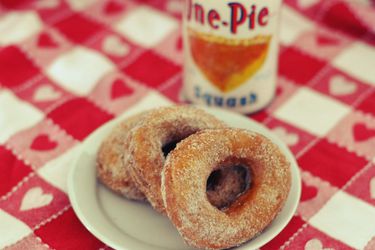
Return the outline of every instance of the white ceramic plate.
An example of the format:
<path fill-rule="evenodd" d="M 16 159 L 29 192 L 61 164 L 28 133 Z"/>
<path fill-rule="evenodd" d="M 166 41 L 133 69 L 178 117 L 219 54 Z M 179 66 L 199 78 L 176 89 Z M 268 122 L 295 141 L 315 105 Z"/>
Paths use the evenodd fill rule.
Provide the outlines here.
<path fill-rule="evenodd" d="M 156 212 L 147 204 L 128 200 L 110 191 L 97 181 L 95 165 L 96 153 L 102 140 L 121 119 L 117 119 L 102 126 L 86 139 L 68 177 L 68 184 L 69 196 L 74 210 L 81 221 L 92 234 L 111 247 L 116 249 L 139 250 L 172 250 L 191 249 L 183 241 L 167 217 L 161 215 Z M 258 123 L 238 114 L 218 109 L 204 108 L 205 110 L 234 127 L 249 129 L 261 133 L 269 138 L 280 147 L 291 163 L 292 179 L 292 184 L 289 196 L 283 209 L 271 224 L 257 237 L 238 248 L 242 250 L 257 249 L 272 239 L 285 227 L 292 217 L 297 207 L 301 190 L 301 182 L 298 167 L 292 154 L 284 143 L 269 130 Z"/>

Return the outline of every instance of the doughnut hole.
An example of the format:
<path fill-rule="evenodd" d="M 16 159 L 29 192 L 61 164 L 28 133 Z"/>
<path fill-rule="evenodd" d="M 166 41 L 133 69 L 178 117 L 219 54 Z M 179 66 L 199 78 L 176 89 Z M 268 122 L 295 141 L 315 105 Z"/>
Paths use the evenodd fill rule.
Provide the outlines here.
<path fill-rule="evenodd" d="M 171 151 L 173 151 L 178 143 L 191 135 L 199 131 L 197 128 L 189 126 L 184 126 L 184 124 L 178 124 L 171 128 L 171 127 L 167 126 L 169 131 L 161 141 L 162 145 L 161 150 L 164 156 L 165 159 Z"/>
<path fill-rule="evenodd" d="M 207 180 L 206 189 L 206 194 L 209 202 L 214 206 L 220 210 L 224 211 L 228 208 L 244 193 L 251 188 L 251 184 L 252 174 L 249 169 L 249 168 L 242 164 L 232 165 L 234 166 L 221 167 L 213 171 L 209 176 Z"/>
<path fill-rule="evenodd" d="M 182 139 L 180 140 L 175 140 L 167 143 L 162 147 L 162 151 L 164 155 L 164 157 L 168 157 L 167 156 L 176 146 Z"/>

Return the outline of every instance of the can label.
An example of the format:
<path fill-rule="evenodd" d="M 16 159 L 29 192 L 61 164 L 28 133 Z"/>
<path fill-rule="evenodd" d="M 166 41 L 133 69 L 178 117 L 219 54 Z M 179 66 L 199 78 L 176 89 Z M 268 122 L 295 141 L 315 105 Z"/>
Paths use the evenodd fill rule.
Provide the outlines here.
<path fill-rule="evenodd" d="M 254 112 L 264 107 L 273 97 L 275 90 L 278 44 L 277 38 L 278 22 L 278 14 L 281 0 L 265 0 L 261 1 L 247 0 L 228 1 L 224 0 L 187 0 L 186 10 L 184 18 L 185 69 L 184 76 L 184 95 L 193 102 L 213 106 L 217 106 L 231 109 L 245 113 Z"/>

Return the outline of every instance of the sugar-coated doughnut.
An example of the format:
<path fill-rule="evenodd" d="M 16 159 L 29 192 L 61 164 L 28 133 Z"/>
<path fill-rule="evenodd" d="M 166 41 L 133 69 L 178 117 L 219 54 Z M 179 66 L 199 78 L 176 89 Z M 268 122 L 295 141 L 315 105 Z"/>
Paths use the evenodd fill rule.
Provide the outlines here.
<path fill-rule="evenodd" d="M 228 128 L 224 129 L 206 130 L 192 135 L 181 142 L 177 146 L 168 156 L 162 174 L 162 196 L 167 214 L 181 235 L 188 244 L 194 247 L 208 249 L 225 249 L 240 245 L 256 236 L 269 225 L 279 212 L 283 206 L 290 190 L 291 180 L 290 164 L 278 147 L 268 139 L 259 134 L 245 130 Z M 207 180 L 212 172 L 220 168 L 239 166 L 245 167 L 251 175 L 251 186 L 244 192 L 224 210 L 220 210 L 209 202 L 206 191 L 207 187 Z"/>
<path fill-rule="evenodd" d="M 151 111 L 145 115 L 140 123 L 131 131 L 129 139 L 130 143 L 130 153 L 128 158 L 123 161 L 130 160 L 130 172 L 138 187 L 146 196 L 151 205 L 159 212 L 165 213 L 161 192 L 161 173 L 165 160 L 165 156 L 168 152 L 164 149 L 168 147 L 168 151 L 174 148 L 175 144 L 179 141 L 203 129 L 216 128 L 222 128 L 226 126 L 213 116 L 200 109 L 190 106 L 172 106 L 156 109 Z"/>
<path fill-rule="evenodd" d="M 144 115 L 142 112 L 141 114 L 135 115 L 123 121 L 115 127 L 102 143 L 97 155 L 97 174 L 100 181 L 112 190 L 130 199 L 139 200 L 144 200 L 146 199 L 143 193 L 138 189 L 129 172 L 129 163 L 124 164 L 122 158 L 128 154 L 128 142 L 127 138 L 131 129 L 139 122 Z"/>

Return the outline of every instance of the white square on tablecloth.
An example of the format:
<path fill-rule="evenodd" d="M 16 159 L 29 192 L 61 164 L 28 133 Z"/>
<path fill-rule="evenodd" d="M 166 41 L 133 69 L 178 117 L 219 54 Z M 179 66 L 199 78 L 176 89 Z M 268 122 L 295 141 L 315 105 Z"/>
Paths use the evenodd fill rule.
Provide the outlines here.
<path fill-rule="evenodd" d="M 174 19 L 156 10 L 146 6 L 142 6 L 134 10 L 130 13 L 126 15 L 118 22 L 114 25 L 114 29 L 121 34 L 133 42 L 145 47 L 151 47 L 156 45 L 164 39 L 167 35 L 178 27 L 178 22 Z"/>
<path fill-rule="evenodd" d="M 0 93 L 0 143 L 3 143 L 7 140 L 13 135 L 22 130 L 32 126 L 36 124 L 42 120 L 44 116 L 42 112 L 35 108 L 31 105 L 19 99 L 15 96 L 10 91 L 6 90 L 2 90 Z"/>
<path fill-rule="evenodd" d="M 0 247 L 1 249 L 14 243 L 28 235 L 33 231 L 25 224 L 16 218 L 11 215 L 0 209 Z"/>
<path fill-rule="evenodd" d="M 43 25 L 38 16 L 35 12 L 31 11 L 27 11 L 23 12 L 11 12 L 7 14 L 0 18 L 0 45 L 6 45 L 20 42 L 37 33 L 42 29 Z"/>
<path fill-rule="evenodd" d="M 53 61 L 46 71 L 49 77 L 64 88 L 71 91 L 76 94 L 81 95 L 85 95 L 89 94 L 99 80 L 106 74 L 115 68 L 113 64 L 106 57 L 95 51 L 90 49 L 78 46 L 61 55 Z"/>
<path fill-rule="evenodd" d="M 80 151 L 80 144 L 79 146 L 75 146 L 64 153 L 58 157 L 46 163 L 42 168 L 38 169 L 38 174 L 45 180 L 61 190 L 66 193 L 68 192 L 67 183 L 68 174 L 71 166 L 75 159 L 78 155 Z"/>
<path fill-rule="evenodd" d="M 314 28 L 314 24 L 310 21 L 291 8 L 286 6 L 287 5 L 283 5 L 281 9 L 281 17 L 280 38 L 280 42 L 285 45 L 289 45 L 293 43 L 301 34 Z"/>
<path fill-rule="evenodd" d="M 365 82 L 370 84 L 375 85 L 375 48 L 365 44 L 361 42 L 356 42 L 346 49 L 333 60 L 333 65 L 338 68 L 355 77 Z"/>
<path fill-rule="evenodd" d="M 356 249 L 364 249 L 364 248 L 371 238 L 375 236 L 375 207 L 342 191 L 338 191 L 319 212 L 312 217 L 309 223 L 321 231 L 334 238 L 339 240 Z"/>
<path fill-rule="evenodd" d="M 346 115 L 350 112 L 350 107 L 322 94 L 306 88 L 300 88 L 289 100 L 276 110 L 275 116 L 280 119 L 285 121 L 295 126 L 303 129 L 317 136 L 324 136 Z"/>

